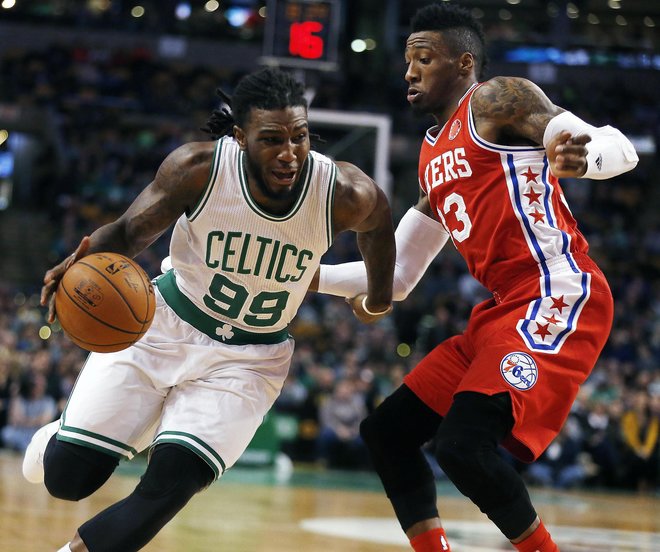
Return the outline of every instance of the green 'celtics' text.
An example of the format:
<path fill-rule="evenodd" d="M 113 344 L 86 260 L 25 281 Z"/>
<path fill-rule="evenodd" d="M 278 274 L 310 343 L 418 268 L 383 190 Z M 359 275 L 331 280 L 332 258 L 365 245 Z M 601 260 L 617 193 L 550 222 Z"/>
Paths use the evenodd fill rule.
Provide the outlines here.
<path fill-rule="evenodd" d="M 206 265 L 211 268 L 219 268 L 225 272 L 234 272 L 238 274 L 249 274 L 267 279 L 274 279 L 278 282 L 296 282 L 302 278 L 313 256 L 313 252 L 306 249 L 299 250 L 295 245 L 270 238 L 237 231 L 213 231 L 208 234 L 206 252 Z"/>

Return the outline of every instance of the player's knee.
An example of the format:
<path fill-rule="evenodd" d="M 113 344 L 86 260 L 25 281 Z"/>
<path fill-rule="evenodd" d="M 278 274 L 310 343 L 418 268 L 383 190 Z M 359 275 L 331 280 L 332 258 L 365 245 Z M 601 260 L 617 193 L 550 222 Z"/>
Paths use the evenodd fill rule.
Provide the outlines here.
<path fill-rule="evenodd" d="M 481 456 L 479 453 L 479 448 L 481 444 L 474 441 L 472 436 L 462 434 L 455 431 L 444 431 L 442 426 L 436 437 L 435 443 L 435 456 L 440 466 L 447 475 L 451 478 L 461 478 L 480 469 L 479 460 Z"/>
<path fill-rule="evenodd" d="M 435 454 L 440 466 L 453 481 L 468 479 L 475 481 L 480 477 L 488 478 L 491 474 L 492 466 L 499 442 L 509 433 L 513 424 L 509 395 L 504 393 L 488 397 L 477 393 L 465 392 L 456 396 L 451 409 L 440 426 L 435 439 Z"/>
<path fill-rule="evenodd" d="M 207 487 L 215 479 L 215 474 L 204 460 L 196 454 L 181 446 L 170 444 L 156 446 L 153 452 L 147 470 L 135 490 L 135 494 L 145 499 L 160 502 L 168 503 L 170 508 L 183 507 L 193 495 Z"/>
<path fill-rule="evenodd" d="M 64 500 L 77 501 L 89 496 L 106 482 L 118 464 L 118 459 L 107 454 L 86 447 L 52 439 L 48 445 L 44 454 L 44 483 L 49 493 L 53 496 Z"/>
<path fill-rule="evenodd" d="M 462 483 L 468 487 L 478 487 L 490 478 L 490 464 L 496 453 L 498 444 L 495 436 L 479 427 L 465 422 L 457 416 L 448 416 L 440 426 L 435 438 L 434 445 L 435 456 L 441 468 L 454 483 L 460 487 Z"/>
<path fill-rule="evenodd" d="M 363 420 L 360 425 L 360 434 L 373 460 L 378 461 L 379 458 L 385 458 L 393 452 L 406 447 L 405 438 L 398 429 L 396 424 L 391 421 L 388 411 L 380 410 L 377 409 Z"/>
<path fill-rule="evenodd" d="M 361 422 L 360 435 L 370 450 L 385 448 L 397 450 L 403 449 L 416 449 L 431 438 L 435 432 L 441 418 L 429 408 L 406 386 L 402 385 Z"/>

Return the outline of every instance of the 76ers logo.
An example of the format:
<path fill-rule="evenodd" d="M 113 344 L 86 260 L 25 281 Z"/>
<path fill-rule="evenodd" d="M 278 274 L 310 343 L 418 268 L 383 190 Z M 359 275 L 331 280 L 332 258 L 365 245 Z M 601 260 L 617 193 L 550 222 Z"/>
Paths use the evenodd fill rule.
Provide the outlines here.
<path fill-rule="evenodd" d="M 461 129 L 461 122 L 459 119 L 455 119 L 457 120 L 454 120 L 450 128 L 448 136 L 450 140 L 454 140 L 458 135 Z"/>
<path fill-rule="evenodd" d="M 519 390 L 524 391 L 531 389 L 536 383 L 538 379 L 538 369 L 535 361 L 529 354 L 522 352 L 513 352 L 506 355 L 502 360 L 500 364 L 500 370 L 503 377 L 510 385 Z"/>

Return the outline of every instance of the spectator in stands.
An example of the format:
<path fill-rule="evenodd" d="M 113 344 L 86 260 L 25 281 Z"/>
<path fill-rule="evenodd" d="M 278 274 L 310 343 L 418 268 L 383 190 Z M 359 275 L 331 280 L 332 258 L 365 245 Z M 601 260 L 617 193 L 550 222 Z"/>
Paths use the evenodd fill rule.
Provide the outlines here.
<path fill-rule="evenodd" d="M 25 451 L 34 433 L 42 426 L 55 419 L 58 413 L 55 400 L 46 394 L 46 379 L 43 374 L 36 372 L 29 372 L 22 377 L 18 393 L 10 399 L 9 408 L 8 423 L 2 430 L 2 436 L 5 446 L 21 452 Z"/>
<path fill-rule="evenodd" d="M 455 309 L 452 301 L 445 300 L 443 295 L 443 300 L 436 301 L 433 313 L 425 316 L 419 322 L 416 345 L 425 353 L 430 352 L 439 343 L 458 333 L 458 329 L 455 324 Z"/>
<path fill-rule="evenodd" d="M 526 473 L 531 482 L 545 486 L 563 489 L 573 488 L 582 484 L 588 474 L 581 460 L 580 455 L 582 448 L 579 439 L 571 432 L 569 420 L 538 460 L 528 466 Z"/>
<path fill-rule="evenodd" d="M 652 491 L 658 482 L 660 439 L 660 400 L 657 396 L 653 398 L 644 390 L 637 390 L 633 393 L 630 406 L 623 415 L 621 421 L 621 428 L 624 447 L 624 463 L 625 467 L 624 482 L 627 487 L 636 489 L 641 492 Z"/>
<path fill-rule="evenodd" d="M 367 451 L 359 433 L 360 422 L 366 417 L 367 413 L 364 397 L 358 392 L 354 381 L 347 379 L 341 379 L 336 382 L 332 395 L 320 406 L 320 432 L 318 438 L 319 458 L 322 463 L 330 467 L 349 467 L 358 468 L 367 466 Z"/>
<path fill-rule="evenodd" d="M 305 399 L 298 407 L 299 424 L 297 437 L 291 447 L 290 454 L 293 460 L 309 462 L 316 461 L 318 456 L 318 438 L 320 430 L 320 412 L 322 406 L 332 394 L 335 383 L 335 374 L 332 369 L 310 359 L 304 359 L 304 363 L 300 365 L 305 367 L 308 392 Z"/>
<path fill-rule="evenodd" d="M 589 454 L 591 460 L 597 469 L 593 475 L 589 477 L 588 484 L 598 487 L 613 487 L 618 485 L 620 479 L 619 468 L 621 457 L 621 441 L 619 429 L 623 405 L 621 399 L 615 399 L 608 403 L 602 400 L 590 400 L 587 404 L 581 420 L 583 434 L 585 438 L 583 446 L 585 452 Z"/>
<path fill-rule="evenodd" d="M 8 416 L 11 393 L 10 362 L 10 353 L 6 348 L 0 347 L 0 435 L 8 420 Z M 2 439 L 0 439 L 0 446 L 2 446 Z"/>

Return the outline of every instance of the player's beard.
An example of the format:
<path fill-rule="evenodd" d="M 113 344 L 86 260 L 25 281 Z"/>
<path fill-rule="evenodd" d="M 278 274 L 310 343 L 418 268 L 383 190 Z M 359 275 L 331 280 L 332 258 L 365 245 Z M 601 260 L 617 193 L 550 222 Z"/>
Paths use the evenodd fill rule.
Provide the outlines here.
<path fill-rule="evenodd" d="M 296 196 L 299 190 L 300 176 L 300 172 L 298 175 L 298 180 L 289 188 L 283 188 L 277 191 L 270 189 L 266 184 L 262 176 L 262 171 L 261 166 L 252 159 L 248 151 L 245 151 L 246 172 L 252 176 L 257 187 L 262 194 L 269 199 L 276 200 L 285 200 L 290 199 Z"/>
<path fill-rule="evenodd" d="M 413 103 L 410 107 L 413 114 L 416 118 L 428 117 L 429 113 L 428 109 L 426 109 L 422 106 L 418 106 L 414 104 Z"/>

